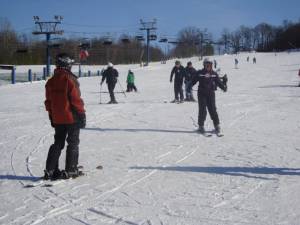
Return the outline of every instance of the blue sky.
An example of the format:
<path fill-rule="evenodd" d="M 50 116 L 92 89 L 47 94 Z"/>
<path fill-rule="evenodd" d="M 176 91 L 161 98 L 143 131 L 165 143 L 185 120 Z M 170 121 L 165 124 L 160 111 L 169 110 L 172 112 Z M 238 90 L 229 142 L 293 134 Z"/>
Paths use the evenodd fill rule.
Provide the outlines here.
<path fill-rule="evenodd" d="M 124 33 L 135 35 L 138 31 L 140 19 L 148 20 L 157 19 L 158 35 L 176 35 L 179 30 L 187 26 L 195 26 L 202 29 L 207 28 L 216 40 L 224 27 L 233 30 L 242 25 L 253 26 L 261 22 L 266 22 L 275 25 L 280 25 L 284 19 L 295 21 L 299 21 L 300 17 L 300 1 L 298 0 L 200 0 L 109 0 L 47 0 L 0 0 L 1 5 L 0 12 L 0 17 L 6 17 L 17 31 L 24 32 L 30 32 L 34 26 L 33 17 L 35 15 L 40 16 L 41 20 L 47 20 L 52 19 L 54 15 L 62 15 L 64 19 L 61 27 L 66 31 L 66 35 L 88 36 L 95 36 L 109 32 L 113 35 Z M 71 32 L 80 32 L 78 33 L 69 33 Z"/>

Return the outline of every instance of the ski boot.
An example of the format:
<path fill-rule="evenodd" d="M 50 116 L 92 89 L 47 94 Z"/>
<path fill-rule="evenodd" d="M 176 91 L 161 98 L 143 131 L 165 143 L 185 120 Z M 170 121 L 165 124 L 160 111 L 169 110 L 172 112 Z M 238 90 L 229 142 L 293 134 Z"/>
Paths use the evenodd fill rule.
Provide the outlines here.
<path fill-rule="evenodd" d="M 221 129 L 219 124 L 217 125 L 215 125 L 215 130 L 216 134 L 220 134 L 221 133 Z"/>
<path fill-rule="evenodd" d="M 199 126 L 198 131 L 200 134 L 204 134 L 205 133 L 205 129 L 204 126 Z"/>
<path fill-rule="evenodd" d="M 84 174 L 83 172 L 78 170 L 77 168 L 76 170 L 72 171 L 68 171 L 64 170 L 62 171 L 62 175 L 63 179 L 67 179 L 74 178 L 72 179 L 79 177 L 79 176 L 83 176 Z"/>
<path fill-rule="evenodd" d="M 176 99 L 175 99 L 170 102 L 171 103 L 176 103 L 180 102 Z"/>
<path fill-rule="evenodd" d="M 54 180 L 61 179 L 62 177 L 62 171 L 61 171 L 58 169 L 54 170 L 47 171 L 49 170 L 44 170 L 44 174 L 43 179 L 46 180 Z"/>

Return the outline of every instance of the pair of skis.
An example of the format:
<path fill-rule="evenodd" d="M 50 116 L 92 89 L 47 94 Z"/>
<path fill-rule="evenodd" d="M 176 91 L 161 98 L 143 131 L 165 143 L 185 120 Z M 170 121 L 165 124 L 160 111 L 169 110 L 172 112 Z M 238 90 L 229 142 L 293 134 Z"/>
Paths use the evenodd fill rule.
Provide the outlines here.
<path fill-rule="evenodd" d="M 212 137 L 214 133 L 217 137 L 222 137 L 225 135 L 220 132 L 213 131 L 209 132 L 211 131 L 207 132 L 208 131 L 204 132 L 199 132 L 199 130 L 197 130 L 197 134 L 198 133 L 204 136 L 205 137 Z"/>
<path fill-rule="evenodd" d="M 52 187 L 65 182 L 69 180 L 76 179 L 82 176 L 86 176 L 87 174 L 88 173 L 92 171 L 80 171 L 79 176 L 74 178 L 70 177 L 69 179 L 58 179 L 53 181 L 49 180 L 44 180 L 43 177 L 40 178 L 35 181 L 32 182 L 24 185 L 24 188 L 44 187 Z M 102 170 L 104 166 L 100 165 L 96 167 L 96 170 Z M 83 166 L 78 166 L 78 169 L 83 169 Z"/>
<path fill-rule="evenodd" d="M 223 137 L 224 135 L 224 134 L 215 130 L 211 131 L 206 132 L 208 131 L 201 132 L 197 129 L 196 131 L 198 133 L 206 137 L 212 137 L 214 133 L 215 134 L 216 134 L 217 137 Z M 196 128 L 198 128 L 198 124 L 197 126 L 196 122 L 192 116 L 190 117 L 193 123 L 193 124 Z"/>

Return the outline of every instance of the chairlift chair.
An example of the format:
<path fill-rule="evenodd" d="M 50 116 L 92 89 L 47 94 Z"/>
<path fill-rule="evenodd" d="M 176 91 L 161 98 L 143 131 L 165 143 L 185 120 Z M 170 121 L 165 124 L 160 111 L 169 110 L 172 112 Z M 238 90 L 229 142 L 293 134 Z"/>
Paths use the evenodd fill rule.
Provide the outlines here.
<path fill-rule="evenodd" d="M 166 38 L 162 38 L 158 41 L 161 43 L 165 43 L 168 42 L 168 39 Z"/>
<path fill-rule="evenodd" d="M 110 37 L 106 37 L 103 42 L 103 45 L 107 45 L 108 47 L 108 45 L 112 45 L 112 39 Z"/>
<path fill-rule="evenodd" d="M 149 39 L 152 40 L 157 40 L 157 35 L 155 34 L 151 34 Z"/>
<path fill-rule="evenodd" d="M 136 38 L 136 40 L 141 41 L 145 41 L 145 40 L 144 36 L 140 35 L 138 35 L 134 38 Z"/>

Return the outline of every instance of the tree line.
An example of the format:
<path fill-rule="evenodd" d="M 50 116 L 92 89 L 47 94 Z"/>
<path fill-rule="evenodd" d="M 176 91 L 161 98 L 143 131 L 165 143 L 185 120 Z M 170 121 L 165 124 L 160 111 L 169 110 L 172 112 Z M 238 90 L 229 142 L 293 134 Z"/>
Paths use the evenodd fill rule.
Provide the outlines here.
<path fill-rule="evenodd" d="M 230 32 L 226 29 L 223 30 L 221 37 L 218 42 L 219 45 L 221 45 L 226 53 L 232 52 L 235 53 L 242 51 L 253 51 L 264 52 L 279 51 L 283 51 L 291 49 L 300 49 L 300 22 L 295 23 L 290 21 L 284 20 L 281 26 L 274 26 L 267 23 L 260 23 L 254 27 L 240 26 L 236 31 Z"/>
<path fill-rule="evenodd" d="M 166 58 L 175 57 L 181 58 L 195 56 L 212 55 L 216 52 L 220 54 L 227 53 L 237 53 L 243 51 L 256 51 L 260 52 L 281 51 L 298 48 L 300 49 L 300 22 L 293 22 L 285 20 L 280 26 L 274 26 L 267 23 L 261 23 L 253 27 L 241 26 L 232 32 L 227 29 L 223 30 L 219 39 L 214 40 L 212 36 L 207 29 L 201 29 L 194 27 L 187 27 L 180 30 L 174 40 L 168 39 L 166 43 L 169 47 L 172 45 L 172 49 L 164 52 L 162 45 L 150 46 L 150 53 L 151 61 L 159 61 Z M 89 64 L 106 64 L 109 60 L 116 64 L 126 64 L 139 63 L 146 59 L 145 43 L 140 41 L 133 37 L 122 35 L 118 40 L 111 40 L 111 44 L 105 44 L 107 41 L 106 37 L 100 37 L 87 40 L 80 38 L 60 38 L 59 41 L 52 40 L 50 47 L 51 59 L 59 52 L 67 52 L 79 62 L 79 54 L 84 45 L 89 53 L 88 59 L 82 63 Z M 36 38 L 32 35 L 19 34 L 13 28 L 9 21 L 5 18 L 0 18 L 0 64 L 44 64 L 46 60 L 46 55 L 45 50 L 46 46 L 46 42 Z"/>

